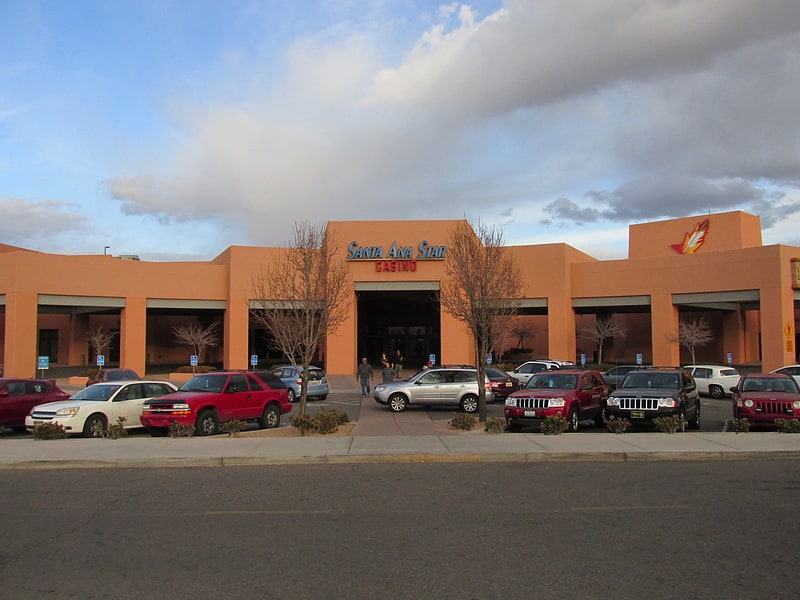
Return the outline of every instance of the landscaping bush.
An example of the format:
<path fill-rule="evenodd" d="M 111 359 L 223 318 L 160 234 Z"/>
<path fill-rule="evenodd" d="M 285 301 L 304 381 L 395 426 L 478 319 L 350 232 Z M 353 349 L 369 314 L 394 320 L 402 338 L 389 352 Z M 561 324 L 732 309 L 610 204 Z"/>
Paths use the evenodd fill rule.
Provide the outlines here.
<path fill-rule="evenodd" d="M 505 420 L 500 418 L 494 417 L 489 417 L 486 422 L 484 430 L 489 433 L 496 434 L 502 433 L 505 429 Z"/>
<path fill-rule="evenodd" d="M 750 428 L 750 423 L 748 419 L 744 418 L 733 418 L 727 420 L 727 424 L 733 429 L 735 433 L 744 433 L 749 432 Z"/>
<path fill-rule="evenodd" d="M 449 422 L 449 426 L 454 429 L 458 429 L 468 431 L 470 431 L 474 428 L 476 421 L 475 417 L 471 414 L 467 413 L 452 413 L 453 417 Z"/>
<path fill-rule="evenodd" d="M 169 437 L 175 438 L 186 437 L 193 437 L 194 431 L 195 429 L 193 425 L 186 425 L 176 421 L 170 422 L 169 431 Z"/>
<path fill-rule="evenodd" d="M 671 415 L 673 416 L 657 417 L 653 419 L 653 423 L 658 431 L 673 434 L 679 430 L 683 431 L 685 428 L 685 421 L 683 415 Z"/>
<path fill-rule="evenodd" d="M 64 427 L 57 423 L 39 423 L 34 425 L 33 432 L 32 431 L 34 440 L 45 440 L 62 439 L 68 437 Z"/>
<path fill-rule="evenodd" d="M 195 367 L 189 366 L 184 365 L 177 368 L 174 372 L 177 373 L 188 373 L 201 374 L 206 373 L 212 371 L 216 369 L 216 367 L 209 365 L 199 365 Z"/>
<path fill-rule="evenodd" d="M 784 419 L 775 419 L 774 422 L 777 427 L 779 433 L 800 433 L 800 420 L 794 419 Z"/>
<path fill-rule="evenodd" d="M 306 414 L 302 417 L 290 417 L 290 425 L 297 429 L 301 436 L 310 433 L 328 434 L 337 432 L 340 425 L 349 422 L 349 418 L 347 414 L 341 411 L 333 409 L 322 410 L 313 415 Z"/>
<path fill-rule="evenodd" d="M 128 431 L 124 428 L 124 424 L 127 419 L 123 415 L 117 418 L 116 423 L 110 424 L 104 433 L 104 437 L 108 439 L 117 439 L 128 435 Z"/>
<path fill-rule="evenodd" d="M 624 418 L 618 419 L 612 416 L 607 419 L 606 426 L 608 431 L 615 434 L 622 434 L 626 432 L 630 427 L 631 423 L 628 419 Z"/>
<path fill-rule="evenodd" d="M 568 428 L 568 423 L 567 419 L 561 416 L 551 415 L 546 417 L 541 423 L 540 428 L 541 432 L 546 435 L 559 435 L 564 433 Z"/>
<path fill-rule="evenodd" d="M 225 433 L 227 433 L 229 437 L 239 437 L 239 434 L 247 428 L 249 422 L 237 419 L 233 419 L 225 422 L 220 425 L 220 430 Z"/>

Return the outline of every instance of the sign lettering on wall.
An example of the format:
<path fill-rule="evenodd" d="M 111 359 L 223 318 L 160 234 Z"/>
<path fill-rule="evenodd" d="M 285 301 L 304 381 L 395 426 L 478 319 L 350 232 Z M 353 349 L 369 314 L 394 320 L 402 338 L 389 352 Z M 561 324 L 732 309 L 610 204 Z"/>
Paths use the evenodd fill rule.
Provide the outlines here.
<path fill-rule="evenodd" d="M 349 245 L 346 260 L 351 261 L 374 261 L 376 272 L 413 272 L 417 270 L 417 261 L 445 260 L 447 247 L 443 245 L 434 245 L 423 239 L 416 246 L 400 245 L 395 241 L 389 246 L 381 246 L 377 245 L 365 246 L 361 245 L 356 241 L 351 241 Z"/>

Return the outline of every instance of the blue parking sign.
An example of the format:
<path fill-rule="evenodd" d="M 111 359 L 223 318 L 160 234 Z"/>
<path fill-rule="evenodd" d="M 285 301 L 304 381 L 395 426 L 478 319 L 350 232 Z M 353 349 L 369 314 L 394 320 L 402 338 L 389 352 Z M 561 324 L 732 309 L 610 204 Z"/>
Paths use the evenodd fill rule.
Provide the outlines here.
<path fill-rule="evenodd" d="M 37 369 L 44 370 L 49 368 L 49 356 L 39 356 L 38 359 L 38 364 Z"/>
<path fill-rule="evenodd" d="M 194 366 L 192 367 L 198 366 L 198 356 L 196 355 L 191 355 L 190 358 L 190 366 Z"/>
<path fill-rule="evenodd" d="M 254 367 L 258 365 L 258 356 L 254 354 L 255 355 L 251 355 L 250 360 L 250 365 Z"/>
<path fill-rule="evenodd" d="M 104 366 L 105 362 L 105 356 L 101 354 L 98 354 L 96 358 L 96 364 L 101 367 Z"/>

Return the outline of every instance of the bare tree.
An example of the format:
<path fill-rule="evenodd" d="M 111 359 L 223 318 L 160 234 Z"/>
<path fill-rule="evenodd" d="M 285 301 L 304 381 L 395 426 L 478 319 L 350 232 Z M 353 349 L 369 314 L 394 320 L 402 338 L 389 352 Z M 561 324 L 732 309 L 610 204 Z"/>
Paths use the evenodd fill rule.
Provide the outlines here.
<path fill-rule="evenodd" d="M 475 362 L 478 370 L 479 394 L 479 420 L 486 422 L 486 396 L 484 387 L 486 358 L 492 348 L 508 330 L 505 324 L 517 313 L 522 282 L 521 274 L 504 244 L 502 230 L 487 226 L 479 221 L 473 224 L 465 220 L 459 222 L 450 233 L 445 266 L 446 276 L 442 282 L 439 296 L 442 308 L 464 324 L 472 334 L 475 344 Z"/>
<path fill-rule="evenodd" d="M 691 364 L 696 364 L 695 349 L 706 345 L 713 341 L 714 337 L 710 324 L 704 317 L 690 321 L 680 321 L 678 335 L 674 334 L 667 337 L 668 341 L 681 344 L 688 349 L 691 357 Z"/>
<path fill-rule="evenodd" d="M 348 316 L 353 298 L 349 268 L 343 260 L 337 257 L 339 242 L 335 235 L 327 230 L 326 226 L 301 222 L 294 225 L 294 236 L 290 243 L 277 254 L 269 265 L 265 265 L 253 278 L 250 305 L 253 319 L 264 327 L 271 336 L 274 346 L 285 355 L 301 376 L 300 416 L 305 415 L 307 395 L 307 375 L 310 363 L 315 357 L 321 342 L 336 331 Z"/>
<path fill-rule="evenodd" d="M 196 322 L 188 324 L 173 326 L 172 331 L 174 336 L 179 343 L 192 346 L 194 354 L 198 356 L 198 360 L 203 360 L 203 353 L 209 348 L 217 346 L 219 339 L 218 334 L 219 322 L 213 322 L 205 327 Z M 192 371 L 194 373 L 195 369 L 193 364 Z"/>
<path fill-rule="evenodd" d="M 525 348 L 525 338 L 531 338 L 535 337 L 535 329 L 534 324 L 524 317 L 522 315 L 514 318 L 510 328 L 510 334 L 517 338 L 517 348 Z"/>
<path fill-rule="evenodd" d="M 624 323 L 615 320 L 613 316 L 608 316 L 604 317 L 597 317 L 593 327 L 583 328 L 580 333 L 580 337 L 593 340 L 597 345 L 598 352 L 597 359 L 597 365 L 602 364 L 602 358 L 604 345 L 607 340 L 616 336 L 623 337 L 627 334 L 627 329 Z"/>
<path fill-rule="evenodd" d="M 99 326 L 91 327 L 87 333 L 87 339 L 96 357 L 97 356 L 106 354 L 110 347 L 111 343 L 116 336 L 117 332 L 106 329 L 100 324 Z M 102 365 L 98 365 L 100 370 L 102 370 Z"/>

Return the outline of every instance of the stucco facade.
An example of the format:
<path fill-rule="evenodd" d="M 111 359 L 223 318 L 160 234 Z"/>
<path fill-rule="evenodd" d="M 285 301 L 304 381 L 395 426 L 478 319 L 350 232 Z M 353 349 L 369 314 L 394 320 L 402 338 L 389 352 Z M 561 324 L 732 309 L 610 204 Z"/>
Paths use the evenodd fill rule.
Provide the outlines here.
<path fill-rule="evenodd" d="M 598 260 L 565 243 L 509 247 L 524 277 L 522 311 L 534 326 L 534 354 L 577 361 L 582 353 L 592 362 L 594 346 L 581 334 L 598 315 L 613 315 L 628 322 L 627 335 L 611 341 L 604 355 L 605 361 L 632 360 L 639 353 L 647 363 L 675 365 L 686 361 L 678 344 L 671 341 L 682 318 L 707 318 L 714 330 L 714 342 L 697 352 L 707 362 L 749 364 L 768 370 L 795 362 L 798 295 L 792 259 L 800 256 L 800 248 L 780 245 L 763 246 L 759 218 L 739 211 L 634 225 L 630 226 L 628 259 Z M 221 323 L 221 340 L 209 359 L 228 368 L 248 369 L 251 355 L 264 355 L 262 335 L 255 329 L 248 309 L 254 275 L 277 253 L 277 248 L 232 246 L 209 262 L 158 263 L 116 258 L 109 255 L 72 256 L 48 254 L 0 244 L 0 365 L 7 376 L 30 376 L 36 373 L 38 356 L 50 356 L 52 365 L 75 366 L 94 365 L 87 339 L 89 328 L 99 324 L 119 333 L 113 361 L 142 373 L 159 364 L 188 364 L 189 347 L 178 345 L 169 333 L 173 324 L 191 320 Z M 445 274 L 449 233 L 457 221 L 331 221 L 327 226 L 341 242 L 340 258 L 349 264 L 353 288 L 352 311 L 342 326 L 323 343 L 320 357 L 330 374 L 352 374 L 360 354 L 375 359 L 379 348 L 413 357 L 409 369 L 432 353 L 441 363 L 474 363 L 473 344 L 463 325 L 439 309 L 436 295 Z"/>

